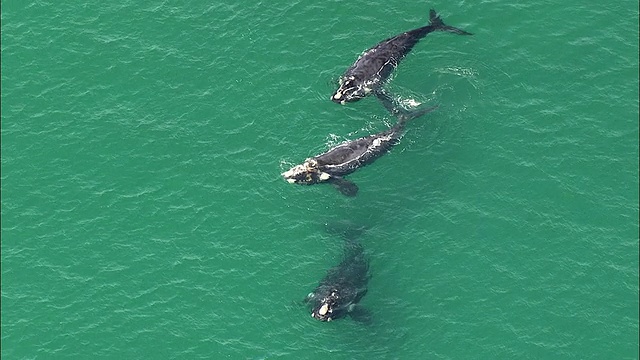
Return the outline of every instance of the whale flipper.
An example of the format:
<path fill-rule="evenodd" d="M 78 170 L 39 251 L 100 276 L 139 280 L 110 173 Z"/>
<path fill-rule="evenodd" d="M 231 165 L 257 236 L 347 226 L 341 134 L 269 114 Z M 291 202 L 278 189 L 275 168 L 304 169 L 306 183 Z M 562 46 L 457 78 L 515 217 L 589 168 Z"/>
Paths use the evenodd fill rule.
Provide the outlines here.
<path fill-rule="evenodd" d="M 351 197 L 355 197 L 359 189 L 356 184 L 348 180 L 337 176 L 333 176 L 329 179 L 329 183 L 333 185 L 339 192 L 346 196 Z"/>

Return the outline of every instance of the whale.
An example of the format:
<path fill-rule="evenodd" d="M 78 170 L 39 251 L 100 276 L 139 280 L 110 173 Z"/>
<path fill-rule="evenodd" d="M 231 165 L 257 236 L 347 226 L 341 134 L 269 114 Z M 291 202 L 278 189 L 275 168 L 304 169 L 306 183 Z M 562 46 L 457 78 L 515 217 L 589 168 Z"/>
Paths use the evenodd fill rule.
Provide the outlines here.
<path fill-rule="evenodd" d="M 422 116 L 436 109 L 438 105 L 416 110 L 406 110 L 396 105 L 390 95 L 384 91 L 376 91 L 376 96 L 388 111 L 397 118 L 396 124 L 387 130 L 375 134 L 344 142 L 321 154 L 308 158 L 302 163 L 281 174 L 284 179 L 290 184 L 309 185 L 327 183 L 332 185 L 345 196 L 352 197 L 356 196 L 359 188 L 356 184 L 343 177 L 373 162 L 385 154 L 398 143 L 404 132 L 405 127 L 408 121 Z"/>
<path fill-rule="evenodd" d="M 367 96 L 383 85 L 401 61 L 423 37 L 434 31 L 443 31 L 461 35 L 473 35 L 458 28 L 446 25 L 433 9 L 431 9 L 429 24 L 419 28 L 405 32 L 384 40 L 362 53 L 359 57 L 344 73 L 339 79 L 339 87 L 331 97 L 332 101 L 343 105 L 349 102 L 355 102 Z"/>
<path fill-rule="evenodd" d="M 305 303 L 311 307 L 311 316 L 317 320 L 326 322 L 350 316 L 357 321 L 370 322 L 370 315 L 368 311 L 358 304 L 368 291 L 367 285 L 370 277 L 369 272 L 369 260 L 357 237 L 365 230 L 361 228 L 353 231 L 347 231 L 342 234 L 344 245 L 343 256 L 341 262 L 328 270 L 315 289 L 306 296 Z"/>

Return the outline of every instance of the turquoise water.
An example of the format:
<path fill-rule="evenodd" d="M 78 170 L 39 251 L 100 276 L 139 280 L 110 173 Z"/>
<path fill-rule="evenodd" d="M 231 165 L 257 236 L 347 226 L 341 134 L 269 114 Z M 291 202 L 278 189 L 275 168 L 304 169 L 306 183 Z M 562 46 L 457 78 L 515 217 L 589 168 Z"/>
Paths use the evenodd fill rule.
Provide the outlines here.
<path fill-rule="evenodd" d="M 203 2 L 141 1 L 63 3 L 46 1 L 2 2 L 2 359 L 14 359 L 219 359 L 581 359 L 638 359 L 638 6 L 634 1 L 587 5 L 582 2 L 528 2 L 522 5 L 500 0 L 477 3 L 335 1 Z M 400 99 L 441 106 L 438 110 L 410 124 L 401 143 L 377 162 L 349 176 L 361 188 L 357 198 L 345 198 L 329 186 L 302 187 L 285 183 L 279 173 L 341 141 L 383 130 L 394 121 L 373 97 L 343 107 L 329 101 L 339 75 L 365 50 L 384 38 L 425 24 L 432 6 L 447 23 L 475 33 L 470 37 L 441 33 L 429 34 L 400 65 L 387 87 Z M 347 319 L 325 323 L 314 321 L 300 301 L 341 257 L 340 239 L 325 231 L 326 224 L 345 221 L 369 228 L 361 240 L 371 260 L 369 291 L 361 303 L 375 316 L 370 326 Z"/>

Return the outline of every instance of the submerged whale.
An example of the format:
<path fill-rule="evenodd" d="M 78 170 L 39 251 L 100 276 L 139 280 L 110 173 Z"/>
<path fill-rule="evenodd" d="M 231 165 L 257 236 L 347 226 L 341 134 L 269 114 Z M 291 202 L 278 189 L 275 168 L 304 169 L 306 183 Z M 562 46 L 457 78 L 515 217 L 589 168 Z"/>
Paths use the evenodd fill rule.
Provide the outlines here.
<path fill-rule="evenodd" d="M 404 129 L 407 122 L 435 110 L 437 106 L 410 111 L 397 107 L 389 95 L 382 91 L 377 91 L 376 95 L 388 111 L 399 119 L 397 123 L 389 129 L 379 133 L 354 140 L 344 142 L 319 155 L 306 159 L 304 163 L 295 166 L 281 174 L 287 182 L 294 184 L 309 185 L 321 183 L 328 183 L 333 185 L 343 194 L 347 196 L 353 196 L 357 195 L 358 187 L 352 182 L 342 177 L 347 175 L 366 165 L 370 164 L 389 151 L 392 147 L 398 143 L 403 134 Z"/>
<path fill-rule="evenodd" d="M 345 317 L 349 315 L 354 319 L 360 321 L 369 321 L 369 312 L 357 305 L 367 292 L 369 262 L 360 243 L 354 235 L 362 232 L 362 228 L 357 232 L 347 232 L 343 233 L 344 241 L 344 255 L 342 261 L 336 266 L 328 270 L 325 276 L 314 290 L 306 296 L 305 302 L 311 306 L 311 316 L 320 321 L 330 321 Z"/>
<path fill-rule="evenodd" d="M 440 17 L 436 14 L 435 10 L 431 9 L 429 25 L 406 32 L 384 40 L 363 53 L 355 62 L 339 79 L 339 87 L 331 97 L 332 101 L 342 104 L 359 100 L 365 97 L 380 87 L 404 57 L 408 54 L 421 38 L 434 31 L 446 31 L 461 35 L 473 35 L 470 33 L 444 24 Z"/>

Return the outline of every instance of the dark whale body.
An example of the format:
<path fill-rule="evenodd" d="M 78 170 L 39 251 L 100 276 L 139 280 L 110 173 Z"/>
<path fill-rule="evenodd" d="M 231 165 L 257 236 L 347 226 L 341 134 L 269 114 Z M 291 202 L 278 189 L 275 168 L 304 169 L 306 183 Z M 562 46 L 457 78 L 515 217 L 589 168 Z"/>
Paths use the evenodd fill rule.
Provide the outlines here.
<path fill-rule="evenodd" d="M 365 321 L 369 320 L 367 310 L 355 307 L 367 292 L 369 262 L 359 241 L 345 233 L 345 243 L 343 259 L 338 265 L 328 270 L 325 276 L 314 290 L 306 297 L 305 302 L 311 306 L 311 316 L 320 321 L 331 321 L 350 315 L 355 319 Z"/>
<path fill-rule="evenodd" d="M 296 166 L 281 174 L 288 182 L 305 185 L 311 185 L 326 182 L 332 184 L 342 193 L 347 196 L 355 196 L 358 190 L 357 186 L 352 182 L 343 178 L 344 176 L 352 173 L 362 167 L 372 163 L 377 159 L 388 152 L 393 146 L 397 144 L 402 136 L 407 121 L 421 116 L 434 110 L 437 106 L 410 112 L 401 109 L 395 106 L 389 96 L 381 91 L 376 94 L 385 107 L 398 118 L 397 123 L 389 129 L 379 133 L 354 140 L 344 142 L 319 155 L 306 159 L 304 163 Z"/>
<path fill-rule="evenodd" d="M 355 62 L 339 79 L 340 86 L 331 97 L 332 101 L 343 104 L 360 100 L 379 88 L 391 74 L 401 61 L 424 36 L 435 31 L 445 31 L 463 35 L 472 35 L 472 34 L 457 28 L 445 25 L 434 9 L 430 9 L 430 24 L 384 40 L 363 53 Z"/>

